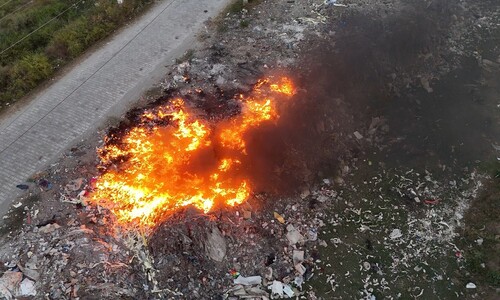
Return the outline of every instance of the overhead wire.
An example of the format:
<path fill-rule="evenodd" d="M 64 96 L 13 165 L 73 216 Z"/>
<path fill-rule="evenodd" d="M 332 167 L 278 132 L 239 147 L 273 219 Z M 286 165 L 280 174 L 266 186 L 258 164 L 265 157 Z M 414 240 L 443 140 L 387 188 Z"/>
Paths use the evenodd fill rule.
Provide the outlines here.
<path fill-rule="evenodd" d="M 37 125 L 48 116 L 48 114 L 52 112 L 56 109 L 71 96 L 80 88 L 89 81 L 99 72 L 105 67 L 119 54 L 130 44 L 145 30 L 153 23 L 169 8 L 178 0 L 173 0 L 165 6 L 159 13 L 142 28 L 128 41 L 103 64 L 86 79 L 82 82 L 66 96 L 60 101 L 43 116 L 26 130 L 19 136 L 9 143 L 4 149 L 0 151 L 0 155 L 2 154 L 21 138 L 29 131 Z M 21 115 L 20 113 L 16 118 L 9 123 L 5 128 L 12 126 L 15 121 L 18 120 Z M 35 103 L 34 101 L 30 106 L 23 111 L 23 113 Z"/>
<path fill-rule="evenodd" d="M 13 1 L 14 0 L 10 0 L 4 3 L 5 4 L 0 5 L 0 8 L 4 6 Z"/>
<path fill-rule="evenodd" d="M 13 11 L 5 15 L 1 18 L 0 17 L 0 22 L 9 16 L 16 13 L 27 6 L 33 3 L 33 1 L 31 0 L 19 7 Z"/>

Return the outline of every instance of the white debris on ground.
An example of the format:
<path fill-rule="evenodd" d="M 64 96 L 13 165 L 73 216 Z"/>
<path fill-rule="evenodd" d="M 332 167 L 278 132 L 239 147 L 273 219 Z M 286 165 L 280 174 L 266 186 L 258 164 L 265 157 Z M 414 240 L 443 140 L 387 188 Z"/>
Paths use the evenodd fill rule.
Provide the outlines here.
<path fill-rule="evenodd" d="M 329 243 L 333 248 L 330 252 L 332 256 L 323 261 L 322 265 L 326 272 L 322 277 L 333 291 L 348 293 L 353 292 L 352 286 L 358 286 L 362 299 L 370 299 L 383 291 L 385 299 L 398 299 L 402 294 L 390 292 L 395 285 L 404 284 L 414 286 L 408 293 L 415 297 L 432 295 L 439 285 L 454 286 L 450 272 L 455 267 L 464 268 L 464 262 L 461 250 L 453 242 L 461 226 L 464 213 L 470 203 L 478 194 L 488 177 L 472 172 L 455 181 L 441 183 L 433 178 L 431 173 L 420 174 L 412 170 L 408 171 L 395 170 L 372 177 L 361 185 L 352 185 L 341 188 L 331 207 L 337 212 L 331 219 L 325 220 L 330 230 L 322 233 L 331 237 Z M 343 273 L 346 269 L 341 262 L 357 260 L 360 266 L 357 270 L 349 269 L 348 273 Z M 338 207 L 345 207 L 342 213 Z M 391 187 L 387 193 L 387 185 Z"/>

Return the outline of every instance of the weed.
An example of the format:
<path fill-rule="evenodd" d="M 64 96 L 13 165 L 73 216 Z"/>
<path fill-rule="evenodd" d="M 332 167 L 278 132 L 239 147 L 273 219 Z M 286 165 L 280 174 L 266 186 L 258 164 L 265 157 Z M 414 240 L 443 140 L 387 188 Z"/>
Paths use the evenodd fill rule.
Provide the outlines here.
<path fill-rule="evenodd" d="M 21 201 L 22 205 L 16 208 L 12 208 L 6 215 L 6 218 L 0 222 L 0 234 L 6 234 L 6 233 L 20 229 L 24 222 L 26 216 L 26 212 L 24 208 L 26 206 L 30 208 L 36 203 L 42 199 L 39 194 L 34 194 Z"/>
<path fill-rule="evenodd" d="M 179 58 L 176 59 L 176 63 L 179 64 L 183 62 L 187 62 L 192 60 L 194 56 L 195 52 L 195 50 L 193 49 L 188 49 L 184 54 L 184 55 Z"/>
<path fill-rule="evenodd" d="M 240 27 L 245 28 L 249 26 L 250 22 L 248 20 L 244 19 L 240 21 Z"/>

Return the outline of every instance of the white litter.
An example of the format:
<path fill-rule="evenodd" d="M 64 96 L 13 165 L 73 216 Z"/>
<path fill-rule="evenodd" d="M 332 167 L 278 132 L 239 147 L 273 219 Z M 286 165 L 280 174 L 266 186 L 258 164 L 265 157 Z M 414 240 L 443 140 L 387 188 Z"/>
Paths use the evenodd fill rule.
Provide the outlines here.
<path fill-rule="evenodd" d="M 275 280 L 272 285 L 271 288 L 272 294 L 274 295 L 278 295 L 282 297 L 284 294 L 283 287 L 284 289 L 283 283 Z"/>
<path fill-rule="evenodd" d="M 475 289 L 477 287 L 474 283 L 470 282 L 468 284 L 467 282 L 466 288 L 469 289 Z"/>
<path fill-rule="evenodd" d="M 394 229 L 391 233 L 389 237 L 390 237 L 390 239 L 394 240 L 399 238 L 402 237 L 402 234 L 400 230 L 398 229 Z"/>

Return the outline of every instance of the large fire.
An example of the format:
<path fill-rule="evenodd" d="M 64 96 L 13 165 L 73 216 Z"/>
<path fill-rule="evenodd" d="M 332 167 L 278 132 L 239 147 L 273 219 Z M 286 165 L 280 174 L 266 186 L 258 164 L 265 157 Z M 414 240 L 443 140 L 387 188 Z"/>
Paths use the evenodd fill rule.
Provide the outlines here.
<path fill-rule="evenodd" d="M 96 181 L 89 202 L 111 209 L 119 223 L 123 225 L 135 224 L 147 228 L 159 223 L 172 212 L 182 206 L 192 205 L 206 212 L 219 205 L 233 206 L 243 203 L 249 196 L 252 190 L 252 186 L 242 169 L 241 160 L 247 153 L 245 135 L 249 130 L 270 122 L 276 122 L 279 116 L 278 98 L 288 97 L 294 94 L 293 83 L 287 78 L 281 78 L 273 83 L 270 79 L 260 80 L 248 96 L 240 95 L 241 113 L 234 117 L 214 124 L 200 117 L 179 98 L 171 100 L 168 105 L 158 107 L 144 112 L 138 125 L 132 128 L 121 138 L 120 143 L 109 143 L 109 139 L 98 152 L 103 166 L 111 166 Z M 169 124 L 163 126 L 156 124 Z"/>

